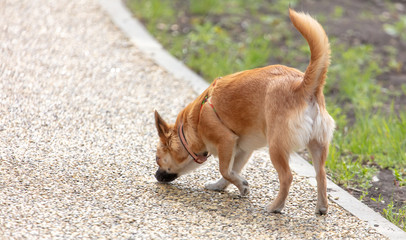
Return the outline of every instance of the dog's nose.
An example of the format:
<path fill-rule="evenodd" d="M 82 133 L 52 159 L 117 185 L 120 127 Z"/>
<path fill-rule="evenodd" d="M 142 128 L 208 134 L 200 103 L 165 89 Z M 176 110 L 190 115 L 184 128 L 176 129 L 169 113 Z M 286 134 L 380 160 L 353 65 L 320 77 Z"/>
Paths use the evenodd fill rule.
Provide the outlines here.
<path fill-rule="evenodd" d="M 158 169 L 155 175 L 156 179 L 160 182 L 170 182 L 174 180 L 179 176 L 176 174 L 169 173 L 164 170 L 160 169 Z"/>

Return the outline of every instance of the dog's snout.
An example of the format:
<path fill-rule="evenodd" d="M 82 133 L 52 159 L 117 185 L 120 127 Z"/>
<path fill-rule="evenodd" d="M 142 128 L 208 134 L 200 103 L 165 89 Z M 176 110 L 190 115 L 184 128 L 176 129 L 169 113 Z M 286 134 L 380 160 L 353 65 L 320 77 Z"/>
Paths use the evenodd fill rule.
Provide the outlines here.
<path fill-rule="evenodd" d="M 156 179 L 160 182 L 170 182 L 174 180 L 179 176 L 176 174 L 169 173 L 164 170 L 158 169 L 155 175 Z"/>

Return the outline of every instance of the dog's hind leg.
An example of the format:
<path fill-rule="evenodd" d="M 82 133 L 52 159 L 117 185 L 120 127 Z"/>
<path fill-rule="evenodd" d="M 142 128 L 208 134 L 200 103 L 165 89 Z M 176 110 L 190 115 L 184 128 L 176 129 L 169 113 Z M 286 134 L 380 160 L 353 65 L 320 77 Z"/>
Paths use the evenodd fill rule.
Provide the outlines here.
<path fill-rule="evenodd" d="M 327 182 L 325 168 L 325 164 L 328 153 L 328 144 L 321 144 L 315 140 L 313 140 L 308 143 L 308 148 L 312 156 L 313 164 L 316 172 L 317 188 L 318 195 L 316 208 L 315 211 L 318 214 L 326 214 L 328 209 L 327 190 Z"/>
<path fill-rule="evenodd" d="M 253 152 L 248 152 L 241 150 L 235 155 L 234 161 L 232 169 L 234 172 L 239 174 L 242 170 L 248 161 L 252 153 Z M 231 183 L 228 181 L 223 177 L 213 183 L 209 183 L 205 185 L 206 189 L 217 191 L 221 191 L 228 187 Z"/>
<path fill-rule="evenodd" d="M 274 166 L 277 171 L 280 185 L 280 189 L 276 198 L 273 202 L 266 207 L 266 210 L 276 213 L 280 213 L 282 210 L 285 204 L 293 177 L 289 165 L 289 154 L 275 144 L 275 145 L 269 147 L 270 157 L 272 162 Z"/>

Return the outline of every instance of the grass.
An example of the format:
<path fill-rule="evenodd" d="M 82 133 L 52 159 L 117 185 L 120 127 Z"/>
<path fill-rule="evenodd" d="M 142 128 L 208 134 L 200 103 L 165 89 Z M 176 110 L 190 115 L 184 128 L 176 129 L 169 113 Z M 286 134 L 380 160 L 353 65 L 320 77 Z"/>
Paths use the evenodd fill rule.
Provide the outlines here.
<path fill-rule="evenodd" d="M 393 200 L 387 207 L 383 209 L 383 213 L 384 217 L 388 219 L 390 221 L 398 226 L 404 231 L 406 231 L 406 206 L 396 209 L 394 206 Z"/>
<path fill-rule="evenodd" d="M 387 34 L 394 36 L 399 36 L 404 40 L 406 41 L 406 16 L 401 16 L 399 20 L 396 23 L 392 24 L 386 23 L 388 24 L 384 24 L 384 29 Z"/>
<path fill-rule="evenodd" d="M 309 49 L 304 39 L 295 31 L 287 17 L 287 9 L 296 5 L 299 0 L 279 0 L 270 4 L 263 1 L 251 1 L 237 0 L 221 1 L 209 0 L 205 1 L 165 0 L 128 0 L 127 4 L 133 11 L 135 15 L 145 23 L 147 28 L 171 53 L 209 81 L 221 76 L 235 72 L 276 63 L 295 67 L 304 71 L 308 63 Z M 352 46 L 330 36 L 332 51 L 332 64 L 329 71 L 325 92 L 328 110 L 337 122 L 337 130 L 331 145 L 327 167 L 329 174 L 335 182 L 344 186 L 363 189 L 365 198 L 372 178 L 380 168 L 391 168 L 400 184 L 406 185 L 406 152 L 406 108 L 396 112 L 390 101 L 391 97 L 406 93 L 406 84 L 397 92 L 388 94 L 378 83 L 376 79 L 379 75 L 391 70 L 399 70 L 402 66 L 396 59 L 396 49 L 386 45 L 387 59 L 384 63 L 382 55 L 377 54 L 374 46 L 363 44 Z M 406 16 L 401 16 L 397 22 L 383 24 L 383 31 L 405 39 Z M 383 213 L 386 217 L 404 228 L 406 207 L 398 209 L 389 204 Z M 340 6 L 336 6 L 332 15 L 335 19 L 342 18 L 346 10 Z M 359 18 L 368 18 L 371 14 L 363 11 Z M 316 17 L 323 23 L 327 16 L 320 15 Z"/>

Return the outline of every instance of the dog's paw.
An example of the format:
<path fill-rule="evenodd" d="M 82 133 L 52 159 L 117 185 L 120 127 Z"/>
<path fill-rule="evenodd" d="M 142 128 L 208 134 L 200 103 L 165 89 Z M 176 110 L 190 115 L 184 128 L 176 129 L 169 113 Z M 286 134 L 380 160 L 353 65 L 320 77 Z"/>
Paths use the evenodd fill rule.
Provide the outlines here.
<path fill-rule="evenodd" d="M 328 208 L 326 207 L 319 207 L 317 206 L 315 210 L 315 213 L 319 215 L 323 215 L 327 214 L 328 210 Z"/>
<path fill-rule="evenodd" d="M 282 213 L 282 209 L 284 208 L 284 204 L 276 206 L 273 204 L 268 204 L 270 205 L 266 206 L 265 210 L 272 213 L 278 213 L 278 214 Z"/>
<path fill-rule="evenodd" d="M 221 191 L 225 190 L 225 189 L 229 184 L 230 183 L 226 180 L 222 178 L 222 179 L 219 180 L 213 183 L 207 183 L 205 186 L 206 189 L 214 191 Z"/>
<path fill-rule="evenodd" d="M 207 183 L 206 185 L 205 183 L 205 187 L 207 190 L 216 191 L 223 191 L 225 188 L 221 186 L 220 186 L 216 183 Z"/>
<path fill-rule="evenodd" d="M 245 196 L 249 195 L 250 191 L 248 182 L 245 179 L 242 183 L 242 185 L 243 186 L 239 187 L 240 194 L 241 196 Z"/>
<path fill-rule="evenodd" d="M 250 191 L 249 187 L 242 187 L 244 188 L 240 189 L 240 194 L 241 196 L 245 196 L 249 195 Z"/>

